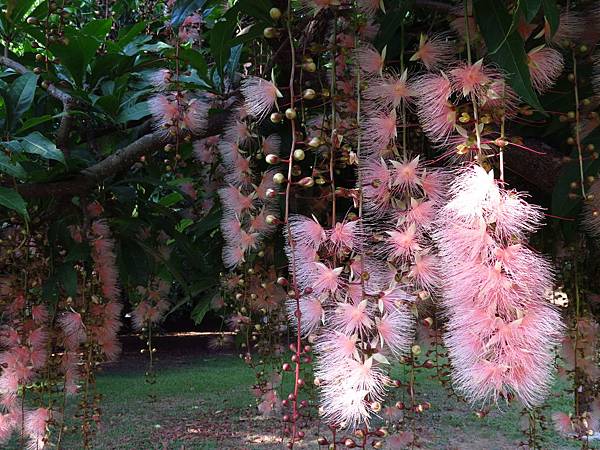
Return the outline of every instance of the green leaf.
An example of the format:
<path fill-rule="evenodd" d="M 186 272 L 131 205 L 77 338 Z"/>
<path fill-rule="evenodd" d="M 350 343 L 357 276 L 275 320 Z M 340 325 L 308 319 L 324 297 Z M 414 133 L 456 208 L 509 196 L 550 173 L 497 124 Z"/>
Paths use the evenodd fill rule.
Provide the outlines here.
<path fill-rule="evenodd" d="M 170 207 L 183 200 L 184 200 L 184 198 L 182 194 L 178 192 L 175 191 L 165 196 L 160 199 L 159 204 L 166 207 Z"/>
<path fill-rule="evenodd" d="M 211 305 L 210 299 L 205 299 L 199 303 L 195 306 L 190 314 L 196 325 L 199 325 L 210 308 L 210 303 Z"/>
<path fill-rule="evenodd" d="M 173 8 L 171 16 L 171 26 L 175 28 L 180 26 L 186 18 L 195 12 L 203 7 L 207 0 L 177 0 Z"/>
<path fill-rule="evenodd" d="M 36 126 L 50 121 L 54 119 L 62 116 L 62 113 L 57 115 L 48 115 L 48 114 L 31 118 L 25 121 L 21 127 L 14 134 L 20 134 L 27 130 Z"/>
<path fill-rule="evenodd" d="M 6 127 L 8 131 L 12 131 L 15 127 L 18 121 L 26 111 L 28 111 L 33 102 L 37 83 L 38 76 L 32 73 L 26 73 L 15 79 L 6 92 L 5 98 L 7 118 L 6 123 Z"/>
<path fill-rule="evenodd" d="M 490 57 L 507 75 L 509 83 L 521 98 L 539 111 L 544 110 L 532 86 L 523 40 L 515 30 L 511 30 L 512 19 L 502 3 L 495 0 L 475 0 L 473 5 L 477 22 L 482 33 L 487 47 L 496 51 Z"/>
<path fill-rule="evenodd" d="M 127 32 L 122 35 L 119 32 L 119 36 L 113 44 L 114 48 L 118 48 L 120 50 L 124 49 L 127 45 L 133 41 L 138 35 L 144 31 L 148 22 L 142 21 L 135 24 L 128 29 Z"/>
<path fill-rule="evenodd" d="M 14 23 L 18 23 L 22 19 L 24 18 L 26 14 L 30 11 L 36 2 L 36 0 L 12 0 L 8 1 L 7 16 L 9 16 L 9 20 Z M 8 14 L 10 10 L 10 15 Z"/>
<path fill-rule="evenodd" d="M 196 69 L 198 76 L 204 79 L 208 79 L 208 67 L 206 62 L 202 54 L 194 49 L 188 48 L 181 48 L 179 53 L 179 57 L 184 61 L 190 64 L 192 68 Z"/>
<path fill-rule="evenodd" d="M 538 12 L 541 6 L 542 0 L 519 0 L 524 5 L 523 9 L 525 18 L 528 23 L 534 19 Z"/>
<path fill-rule="evenodd" d="M 0 171 L 19 179 L 24 179 L 27 175 L 25 171 L 22 166 L 18 163 L 13 162 L 4 152 L 0 152 Z"/>
<path fill-rule="evenodd" d="M 0 205 L 4 206 L 4 207 L 15 211 L 28 220 L 29 218 L 27 210 L 27 205 L 25 201 L 19 193 L 15 190 L 3 187 L 0 187 Z"/>
<path fill-rule="evenodd" d="M 560 21 L 559 10 L 555 0 L 541 0 L 545 18 L 548 22 L 550 26 L 551 34 L 552 36 L 557 31 Z"/>
<path fill-rule="evenodd" d="M 58 149 L 54 143 L 49 140 L 39 132 L 35 131 L 30 134 L 20 139 L 24 152 L 38 155 L 44 158 L 58 161 L 65 164 L 65 160 L 62 151 Z"/>
<path fill-rule="evenodd" d="M 144 101 L 136 104 L 132 106 L 126 108 L 122 110 L 117 118 L 117 123 L 125 123 L 131 121 L 138 120 L 149 115 L 150 113 L 148 106 L 148 103 Z"/>
<path fill-rule="evenodd" d="M 209 41 L 210 49 L 214 59 L 216 67 L 222 80 L 224 68 L 230 56 L 230 43 L 234 29 L 236 25 L 235 21 L 229 20 L 224 20 L 215 24 L 214 28 L 210 31 L 210 37 Z"/>
<path fill-rule="evenodd" d="M 77 84 L 81 86 L 84 80 L 87 67 L 94 57 L 98 49 L 103 42 L 112 25 L 112 19 L 103 19 L 90 22 L 80 30 L 70 27 L 66 29 L 65 34 L 67 41 L 67 45 L 55 44 L 50 46 L 51 52 L 60 59 L 61 63 L 69 72 Z"/>
<path fill-rule="evenodd" d="M 64 289 L 67 296 L 74 297 L 77 293 L 77 273 L 74 268 L 72 264 L 63 264 L 57 268 L 56 273 L 56 277 L 57 281 L 61 284 Z"/>

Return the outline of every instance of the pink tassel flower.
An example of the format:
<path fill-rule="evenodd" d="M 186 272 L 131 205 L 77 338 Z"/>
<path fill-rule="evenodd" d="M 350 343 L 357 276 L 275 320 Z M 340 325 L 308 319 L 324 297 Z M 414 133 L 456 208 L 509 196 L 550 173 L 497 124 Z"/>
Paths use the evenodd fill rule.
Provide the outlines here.
<path fill-rule="evenodd" d="M 420 37 L 419 47 L 416 53 L 411 57 L 410 61 L 421 61 L 426 68 L 430 70 L 446 66 L 452 61 L 455 50 L 453 41 L 448 40 L 447 36 L 438 34 L 436 35 L 428 36 L 422 33 Z"/>
<path fill-rule="evenodd" d="M 557 79 L 561 74 L 563 70 L 564 64 L 563 56 L 558 50 L 542 46 L 535 48 L 528 52 L 528 65 L 531 78 L 534 89 L 541 93 L 546 91 L 553 86 Z"/>
<path fill-rule="evenodd" d="M 441 277 L 445 282 L 443 289 L 443 300 L 449 319 L 445 341 L 449 350 L 455 386 L 473 403 L 484 404 L 496 402 L 499 398 L 514 395 L 527 407 L 539 406 L 548 392 L 554 358 L 554 348 L 560 340 L 563 327 L 558 313 L 547 300 L 546 293 L 552 288 L 552 271 L 546 260 L 532 250 L 518 243 L 539 226 L 542 218 L 538 208 L 527 204 L 517 192 L 501 189 L 490 174 L 478 166 L 471 166 L 458 175 L 452 183 L 450 201 L 442 208 L 435 233 L 435 239 L 439 248 Z"/>
<path fill-rule="evenodd" d="M 283 96 L 274 83 L 258 77 L 249 77 L 242 81 L 241 91 L 245 99 L 245 106 L 247 113 L 259 121 L 263 119 L 270 113 L 277 103 L 277 99 Z"/>
<path fill-rule="evenodd" d="M 362 73 L 367 76 L 372 76 L 381 75 L 384 67 L 385 53 L 381 54 L 372 46 L 368 45 L 365 45 L 356 49 L 355 54 L 357 63 Z"/>

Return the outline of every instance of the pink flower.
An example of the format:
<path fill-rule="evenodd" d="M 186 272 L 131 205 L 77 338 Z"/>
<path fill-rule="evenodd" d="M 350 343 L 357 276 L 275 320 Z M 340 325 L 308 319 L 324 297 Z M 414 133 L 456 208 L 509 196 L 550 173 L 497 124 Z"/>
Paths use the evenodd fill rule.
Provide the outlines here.
<path fill-rule="evenodd" d="M 28 448 L 34 450 L 45 448 L 45 439 L 48 425 L 52 418 L 52 411 L 45 408 L 38 408 L 38 409 L 26 411 L 24 419 L 24 430 L 29 439 Z"/>
<path fill-rule="evenodd" d="M 417 232 L 415 225 L 411 223 L 411 225 L 402 230 L 386 231 L 389 237 L 385 240 L 386 246 L 386 250 L 391 257 L 399 259 L 408 258 L 421 249 L 418 239 Z"/>
<path fill-rule="evenodd" d="M 429 36 L 421 33 L 419 45 L 419 48 L 415 54 L 409 59 L 412 61 L 420 60 L 428 70 L 432 70 L 436 68 L 442 67 L 448 64 L 452 61 L 455 51 L 455 47 L 453 42 L 448 40 L 448 37 L 440 34 Z"/>
<path fill-rule="evenodd" d="M 449 101 L 452 90 L 452 86 L 449 79 L 445 75 L 427 74 L 418 79 L 414 84 L 416 93 L 419 120 L 424 132 L 431 141 L 435 143 L 445 142 L 454 129 L 456 117 L 455 109 Z"/>
<path fill-rule="evenodd" d="M 387 438 L 386 443 L 386 448 L 393 450 L 398 450 L 408 448 L 411 446 L 414 441 L 414 434 L 409 431 L 402 431 Z"/>
<path fill-rule="evenodd" d="M 355 50 L 355 55 L 358 66 L 363 73 L 368 76 L 381 75 L 384 65 L 385 55 L 380 54 L 375 48 L 370 45 L 364 45 Z"/>
<path fill-rule="evenodd" d="M 341 282 L 340 275 L 342 273 L 343 267 L 331 268 L 320 262 L 313 262 L 309 270 L 311 271 L 311 286 L 315 294 L 331 293 L 335 293 L 340 286 Z"/>
<path fill-rule="evenodd" d="M 375 102 L 383 108 L 387 110 L 398 107 L 404 101 L 408 101 L 416 95 L 412 86 L 407 80 L 408 72 L 405 70 L 400 77 L 393 75 L 386 75 L 380 78 L 372 78 L 363 93 L 365 99 L 370 101 Z"/>
<path fill-rule="evenodd" d="M 372 323 L 370 316 L 367 299 L 359 302 L 351 302 L 339 304 L 333 319 L 335 324 L 335 328 L 338 329 L 347 335 L 351 335 L 360 331 L 363 331 L 371 327 Z"/>
<path fill-rule="evenodd" d="M 321 301 L 319 298 L 312 296 L 301 297 L 299 301 L 301 316 L 301 332 L 304 337 L 306 337 L 315 332 L 321 324 L 324 317 L 324 310 Z M 288 316 L 291 322 L 297 325 L 296 306 L 296 300 L 292 298 L 288 300 L 287 304 Z"/>
<path fill-rule="evenodd" d="M 396 122 L 397 118 L 395 109 L 388 113 L 380 110 L 374 110 L 366 112 L 366 117 L 362 124 L 362 136 L 364 149 L 369 153 L 377 155 L 386 153 L 389 145 L 394 142 L 397 135 L 397 126 Z"/>
<path fill-rule="evenodd" d="M 46 306 L 42 304 L 38 304 L 40 305 L 34 305 L 31 310 L 32 318 L 35 322 L 39 324 L 43 323 L 47 321 L 49 316 L 48 311 Z"/>
<path fill-rule="evenodd" d="M 556 50 L 542 46 L 535 48 L 528 52 L 528 65 L 531 78 L 534 89 L 541 93 L 547 90 L 552 86 L 563 71 L 564 63 L 562 54 Z"/>
<path fill-rule="evenodd" d="M 261 148 L 265 156 L 266 155 L 271 154 L 278 155 L 281 147 L 281 137 L 276 134 L 272 134 L 267 137 L 263 139 L 262 143 Z"/>
<path fill-rule="evenodd" d="M 247 124 L 244 122 L 239 120 L 235 120 L 226 126 L 223 138 L 225 141 L 234 143 L 239 144 L 244 144 L 251 140 L 252 136 L 249 129 Z"/>
<path fill-rule="evenodd" d="M 359 170 L 361 175 L 364 203 L 365 209 L 374 213 L 376 217 L 380 216 L 390 208 L 390 201 L 391 197 L 390 186 L 391 176 L 387 165 L 383 158 L 369 158 L 360 163 Z"/>
<path fill-rule="evenodd" d="M 419 155 L 417 157 L 410 161 L 390 161 L 393 168 L 391 175 L 391 185 L 402 192 L 409 193 L 414 192 L 417 187 L 420 183 Z"/>
<path fill-rule="evenodd" d="M 224 265 L 229 268 L 237 267 L 239 265 L 244 261 L 244 250 L 239 245 L 224 245 L 222 252 L 222 257 Z"/>
<path fill-rule="evenodd" d="M 249 77 L 242 81 L 241 91 L 245 99 L 245 105 L 247 112 L 257 120 L 261 120 L 268 115 L 276 104 L 278 97 L 282 97 L 281 93 L 273 83 L 258 77 Z"/>
<path fill-rule="evenodd" d="M 59 325 L 63 330 L 65 337 L 65 346 L 70 350 L 75 350 L 78 348 L 79 344 L 85 341 L 86 337 L 85 325 L 80 314 L 76 312 L 65 312 L 58 320 Z"/>
<path fill-rule="evenodd" d="M 558 28 L 553 35 L 549 22 L 546 19 L 544 26 L 544 34 L 547 42 L 565 46 L 568 44 L 579 41 L 585 30 L 583 18 L 575 12 L 571 11 L 565 11 L 560 15 Z"/>
<path fill-rule="evenodd" d="M 361 0 L 357 5 L 360 11 L 364 14 L 370 17 L 374 16 L 380 9 L 382 4 L 380 0 Z"/>
<path fill-rule="evenodd" d="M 172 80 L 173 73 L 168 69 L 159 69 L 155 72 L 149 77 L 151 84 L 156 90 L 161 91 L 165 91 L 169 86 Z"/>
<path fill-rule="evenodd" d="M 349 222 L 336 223 L 334 227 L 327 232 L 328 239 L 332 247 L 335 251 L 339 251 L 343 249 L 354 250 L 360 239 L 359 236 L 359 221 L 347 221 Z"/>
<path fill-rule="evenodd" d="M 453 89 L 464 97 L 474 96 L 477 99 L 481 99 L 485 91 L 484 88 L 492 81 L 493 75 L 492 71 L 483 65 L 483 60 L 480 60 L 473 64 L 461 63 L 455 68 L 450 70 L 450 78 L 452 83 Z"/>
<path fill-rule="evenodd" d="M 229 186 L 224 188 L 219 189 L 218 193 L 224 209 L 233 213 L 239 215 L 253 208 L 253 197 L 242 194 L 240 190 L 232 186 Z"/>
<path fill-rule="evenodd" d="M 327 238 L 327 235 L 325 231 L 315 218 L 310 218 L 299 215 L 291 215 L 289 218 L 289 223 L 291 234 L 294 240 L 294 242 L 301 246 L 312 247 L 310 248 L 318 249 Z"/>
<path fill-rule="evenodd" d="M 411 267 L 409 275 L 415 282 L 416 286 L 431 293 L 440 287 L 441 283 L 439 276 L 439 262 L 436 256 L 425 253 L 417 253 L 415 256 L 415 262 Z"/>
<path fill-rule="evenodd" d="M 568 435 L 574 432 L 573 424 L 569 415 L 563 412 L 553 412 L 552 415 L 552 421 L 554 425 L 555 430 L 559 433 L 563 435 Z"/>
<path fill-rule="evenodd" d="M 214 153 L 212 148 L 208 144 L 207 139 L 201 139 L 193 143 L 193 152 L 195 160 L 198 162 L 206 164 L 212 164 L 214 157 Z"/>
<path fill-rule="evenodd" d="M 389 348 L 393 354 L 407 353 L 410 348 L 413 338 L 414 325 L 410 311 L 406 308 L 397 308 L 390 313 L 383 314 L 383 317 L 376 319 L 376 327 L 380 340 L 382 349 Z"/>

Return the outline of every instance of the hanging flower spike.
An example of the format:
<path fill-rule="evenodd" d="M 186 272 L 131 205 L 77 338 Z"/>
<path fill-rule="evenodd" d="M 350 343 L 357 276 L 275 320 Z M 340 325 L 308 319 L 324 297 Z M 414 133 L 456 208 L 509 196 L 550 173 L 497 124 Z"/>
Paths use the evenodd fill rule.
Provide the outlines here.
<path fill-rule="evenodd" d="M 514 395 L 527 407 L 539 406 L 548 392 L 554 358 L 553 350 L 561 338 L 562 326 L 558 312 L 547 302 L 546 293 L 552 289 L 552 271 L 549 264 L 539 255 L 518 242 L 539 226 L 542 217 L 537 208 L 525 203 L 520 194 L 500 188 L 490 173 L 478 166 L 471 166 L 458 175 L 451 185 L 451 200 L 442 208 L 434 235 L 439 248 L 441 277 L 444 281 L 443 302 L 449 317 L 445 341 L 449 351 L 455 386 L 474 403 L 484 404 L 496 402 L 500 396 Z"/>
<path fill-rule="evenodd" d="M 451 62 L 456 51 L 454 43 L 448 39 L 447 35 L 437 34 L 429 36 L 422 33 L 420 36 L 419 48 L 415 54 L 410 59 L 410 61 L 415 61 L 420 60 L 427 69 L 430 70 L 443 67 L 447 65 Z"/>
<path fill-rule="evenodd" d="M 65 312 L 58 320 L 58 324 L 62 329 L 65 336 L 65 346 L 70 350 L 76 351 L 80 344 L 85 341 L 86 337 L 85 327 L 81 315 L 75 312 Z"/>
<path fill-rule="evenodd" d="M 584 216 L 582 221 L 582 225 L 585 231 L 592 237 L 600 237 L 600 181 L 596 180 L 589 189 L 588 194 L 588 199 L 585 204 L 584 209 Z"/>
<path fill-rule="evenodd" d="M 411 98 L 415 97 L 415 92 L 411 83 L 407 81 L 409 71 L 405 70 L 400 77 L 387 74 L 380 78 L 375 78 L 369 82 L 367 88 L 362 92 L 365 99 L 376 103 L 386 110 L 398 107 L 403 101 L 408 102 Z"/>
<path fill-rule="evenodd" d="M 259 122 L 268 115 L 277 104 L 277 98 L 282 98 L 283 96 L 274 83 L 258 77 L 249 77 L 242 81 L 241 87 L 241 91 L 245 99 L 245 107 L 247 112 Z"/>
<path fill-rule="evenodd" d="M 378 75 L 381 76 L 384 67 L 386 49 L 385 46 L 381 54 L 371 45 L 364 45 L 355 50 L 355 55 L 357 63 L 362 73 L 366 76 L 374 76 Z"/>
<path fill-rule="evenodd" d="M 564 62 L 562 54 L 558 51 L 544 46 L 540 46 L 533 49 L 528 52 L 528 65 L 533 87 L 537 92 L 542 93 L 546 91 L 553 86 L 557 79 L 562 73 L 564 66 Z"/>

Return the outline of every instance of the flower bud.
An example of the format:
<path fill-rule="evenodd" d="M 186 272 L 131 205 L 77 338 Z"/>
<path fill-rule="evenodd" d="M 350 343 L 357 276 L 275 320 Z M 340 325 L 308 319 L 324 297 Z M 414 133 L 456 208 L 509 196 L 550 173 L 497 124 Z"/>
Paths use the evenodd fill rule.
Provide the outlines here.
<path fill-rule="evenodd" d="M 273 7 L 275 8 L 271 8 L 269 12 L 270 17 L 274 20 L 278 20 L 282 15 L 282 13 L 280 9 Z"/>
<path fill-rule="evenodd" d="M 278 112 L 275 112 L 271 114 L 270 119 L 272 123 L 279 123 L 281 122 L 283 118 L 282 114 Z"/>
<path fill-rule="evenodd" d="M 314 179 L 311 177 L 307 177 L 303 178 L 297 183 L 301 186 L 307 188 L 314 186 Z"/>
<path fill-rule="evenodd" d="M 286 179 L 283 173 L 276 173 L 273 177 L 273 182 L 277 184 L 281 184 L 285 183 Z"/>
<path fill-rule="evenodd" d="M 312 100 L 316 97 L 316 93 L 312 88 L 311 90 L 310 88 L 303 91 L 303 99 L 308 100 Z"/>
<path fill-rule="evenodd" d="M 274 154 L 268 154 L 265 159 L 267 163 L 272 165 L 277 164 L 280 160 L 278 156 Z"/>
<path fill-rule="evenodd" d="M 271 27 L 268 27 L 263 30 L 263 34 L 265 38 L 270 39 L 275 38 L 277 34 L 277 32 L 275 28 Z"/>
<path fill-rule="evenodd" d="M 271 225 L 276 224 L 277 220 L 277 218 L 273 215 L 267 215 L 265 219 L 265 222 L 269 225 Z"/>
<path fill-rule="evenodd" d="M 285 112 L 285 116 L 290 120 L 294 120 L 297 116 L 296 110 L 293 108 L 287 108 Z"/>
<path fill-rule="evenodd" d="M 301 149 L 296 149 L 295 151 L 294 149 L 293 156 L 294 160 L 299 161 L 301 161 L 305 159 L 305 152 Z"/>

